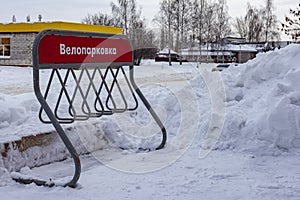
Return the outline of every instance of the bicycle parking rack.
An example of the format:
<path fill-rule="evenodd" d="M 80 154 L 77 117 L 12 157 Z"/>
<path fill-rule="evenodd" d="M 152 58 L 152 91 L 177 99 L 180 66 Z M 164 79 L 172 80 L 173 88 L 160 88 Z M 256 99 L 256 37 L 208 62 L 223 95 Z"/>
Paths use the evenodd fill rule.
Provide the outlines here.
<path fill-rule="evenodd" d="M 134 78 L 133 53 L 131 45 L 127 38 L 123 35 L 118 35 L 59 30 L 44 30 L 37 35 L 33 45 L 33 81 L 35 94 L 41 105 L 39 116 L 41 122 L 53 125 L 73 159 L 75 166 L 75 171 L 72 179 L 61 186 L 76 187 L 81 171 L 81 167 L 79 155 L 60 124 L 70 124 L 76 121 L 83 121 L 93 118 L 98 118 L 104 115 L 111 115 L 128 111 L 135 111 L 138 107 L 138 102 L 137 97 L 139 97 L 159 127 L 162 133 L 162 139 L 156 150 L 162 149 L 166 143 L 167 135 L 165 127 L 135 82 Z M 14 178 L 15 181 L 26 184 L 34 183 L 40 186 L 47 186 L 51 187 L 57 185 L 52 181 L 47 181 L 28 178 Z M 56 86 L 52 86 L 54 79 L 58 80 L 59 86 L 58 90 L 59 92 L 58 97 L 55 103 L 51 105 L 48 101 L 50 97 L 49 91 Z M 124 78 L 125 82 L 131 94 L 131 98 L 135 105 L 130 106 L 128 99 L 122 90 L 120 82 L 117 77 L 121 74 Z M 40 70 L 52 70 L 46 87 L 42 93 L 40 81 Z M 119 101 L 114 100 L 113 91 L 117 89 L 121 98 L 122 106 L 118 105 Z M 124 66 L 129 66 L 129 80 L 125 72 Z M 73 82 L 74 88 L 68 86 L 69 82 Z M 62 116 L 61 108 L 65 109 Z M 45 117 L 42 113 L 46 113 L 47 119 Z M 83 84 L 83 79 L 88 81 Z"/>

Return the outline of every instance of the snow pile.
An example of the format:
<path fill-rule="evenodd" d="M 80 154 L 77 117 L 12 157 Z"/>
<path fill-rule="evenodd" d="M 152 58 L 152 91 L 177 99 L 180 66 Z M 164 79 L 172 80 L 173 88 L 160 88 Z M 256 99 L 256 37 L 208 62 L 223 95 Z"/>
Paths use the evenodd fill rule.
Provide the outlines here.
<path fill-rule="evenodd" d="M 31 94 L 24 94 L 16 96 L 13 96 L 4 94 L 0 94 L 0 129 L 5 128 L 12 126 L 18 126 L 22 124 L 25 124 L 28 118 L 33 112 L 36 113 L 38 112 L 39 106 L 36 101 Z M 22 99 L 22 101 L 19 100 Z"/>
<path fill-rule="evenodd" d="M 141 88 L 143 93 L 157 114 L 167 130 L 167 147 L 175 149 L 180 151 L 186 149 L 193 141 L 194 136 L 197 134 L 200 115 L 198 111 L 197 97 L 193 94 L 193 90 L 190 86 L 177 90 L 171 87 L 155 85 L 150 85 Z M 114 115 L 111 117 L 104 117 L 98 125 L 113 146 L 118 147 L 132 151 L 147 150 L 152 150 L 158 147 L 161 142 L 162 138 L 161 130 L 149 112 L 141 101 L 139 99 L 139 107 L 134 111 Z M 174 88 L 181 88 L 176 85 L 176 82 Z"/>
<path fill-rule="evenodd" d="M 278 150 L 290 150 L 300 148 L 300 49 L 300 45 L 291 45 L 283 49 L 268 53 L 258 54 L 257 58 L 243 65 L 235 66 L 231 66 L 228 70 L 224 70 L 221 75 L 224 81 L 226 93 L 226 119 L 223 134 L 220 139 L 217 148 L 222 149 L 231 149 L 248 150 L 260 154 L 273 154 Z"/>
<path fill-rule="evenodd" d="M 38 114 L 40 106 L 33 92 L 21 94 L 3 89 L 4 93 L 0 93 L 0 152 L 5 151 L 3 145 L 8 142 L 21 140 L 21 138 L 33 135 L 39 135 L 45 133 L 50 133 L 51 142 L 47 143 L 47 146 L 33 147 L 21 152 L 13 147 L 11 143 L 6 158 L 3 158 L 4 162 L 1 166 L 5 166 L 9 171 L 18 170 L 25 166 L 33 167 L 52 162 L 61 160 L 66 158 L 68 154 L 57 135 L 52 135 L 54 129 L 51 124 L 42 124 L 38 118 Z M 113 147 L 126 149 L 134 151 L 153 149 L 159 146 L 161 139 L 161 131 L 141 101 L 140 100 L 138 110 L 115 115 L 108 117 L 104 116 L 100 119 L 93 119 L 83 122 L 77 122 L 73 124 L 63 126 L 76 147 L 78 153 L 91 152 L 108 147 L 106 138 Z M 179 92 L 182 86 L 178 86 L 177 81 L 186 81 L 186 74 L 191 75 L 190 70 L 184 69 L 180 72 L 172 71 L 167 73 L 167 69 L 157 66 L 158 69 L 163 69 L 165 73 L 171 74 L 172 81 L 176 80 L 176 90 L 157 84 L 157 80 L 162 80 L 162 76 L 152 77 L 148 78 L 149 74 L 145 72 L 147 83 L 141 89 L 150 103 L 159 115 L 166 127 L 168 134 L 168 143 L 180 133 L 182 114 L 180 102 L 177 98 L 179 95 L 174 93 Z M 13 72 L 18 75 L 27 69 L 11 67 L 2 67 L 3 82 L 0 85 L 5 85 L 7 81 L 15 85 L 18 81 L 13 82 L 11 76 L 5 76 Z M 32 75 L 29 73 L 22 73 L 25 75 L 19 79 L 23 83 L 18 91 L 26 90 L 27 86 L 32 82 Z M 59 94 L 60 86 L 53 88 L 49 101 L 51 105 L 57 101 L 57 95 L 53 95 L 53 93 Z M 43 84 L 47 83 L 47 72 L 40 73 L 43 77 Z M 180 144 L 185 147 L 187 146 L 185 140 L 181 140 Z M 197 129 L 194 126 L 190 126 L 194 133 Z M 4 88 L 9 88 L 8 84 Z M 180 96 L 185 96 L 188 94 L 183 94 Z M 191 112 L 195 111 L 193 107 Z M 142 80 L 141 76 L 137 77 Z M 69 87 L 72 87 L 70 82 Z"/>
<path fill-rule="evenodd" d="M 98 124 L 106 135 L 106 136 L 113 145 L 117 147 L 121 147 L 124 149 L 130 149 L 137 152 L 140 149 L 154 149 L 159 146 L 161 139 L 161 131 L 146 108 L 138 98 L 139 106 L 135 111 L 124 113 L 120 115 L 117 114 L 111 118 L 112 117 L 102 118 L 106 121 Z M 167 129 L 169 139 L 176 135 L 180 126 L 181 116 L 181 111 L 178 99 L 177 99 L 175 94 L 167 88 L 159 86 L 147 86 L 146 88 L 142 88 L 142 91 L 156 112 L 160 113 L 160 117 Z"/>

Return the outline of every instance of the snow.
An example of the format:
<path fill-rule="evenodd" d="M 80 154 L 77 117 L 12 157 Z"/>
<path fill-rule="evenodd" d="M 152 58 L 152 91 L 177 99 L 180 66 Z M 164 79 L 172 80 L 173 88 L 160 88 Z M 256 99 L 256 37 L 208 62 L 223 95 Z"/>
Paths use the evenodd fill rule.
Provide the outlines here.
<path fill-rule="evenodd" d="M 252 151 L 256 153 L 276 153 L 275 149 L 284 149 L 288 151 L 299 148 L 300 128 L 300 109 L 299 105 L 300 77 L 300 69 L 298 65 L 300 61 L 299 45 L 291 45 L 282 51 L 278 50 L 267 54 L 259 54 L 257 58 L 241 66 L 231 66 L 229 70 L 225 70 L 222 75 L 227 92 L 226 101 L 227 114 L 230 121 L 226 122 L 219 148 L 235 148 Z M 239 141 L 240 139 L 248 141 L 248 143 Z M 231 139 L 236 137 L 236 141 Z"/>
<path fill-rule="evenodd" d="M 245 52 L 243 51 L 250 52 L 257 52 L 257 50 L 253 47 L 250 46 L 246 44 L 228 44 L 222 47 L 222 49 L 224 49 L 234 51 L 240 51 Z M 212 45 L 207 45 L 209 46 L 204 45 L 206 46 L 201 46 L 201 48 L 203 51 L 207 51 L 207 50 L 211 51 L 214 50 Z M 184 52 L 191 51 L 199 51 L 199 47 L 193 47 L 189 49 L 183 49 Z"/>
<path fill-rule="evenodd" d="M 135 72 L 137 81 L 145 95 L 166 126 L 169 138 L 166 147 L 160 151 L 138 152 L 139 147 L 154 148 L 160 140 L 159 129 L 142 105 L 137 111 L 74 124 L 65 127 L 80 153 L 85 153 L 87 149 L 91 154 L 81 156 L 83 169 L 79 182 L 79 186 L 75 189 L 58 187 L 50 188 L 32 185 L 21 185 L 10 179 L 15 173 L 13 169 L 5 167 L 4 160 L 0 159 L 0 191 L 2 199 L 38 199 L 143 199 L 250 199 L 300 199 L 300 172 L 299 168 L 300 138 L 300 70 L 300 45 L 291 45 L 273 52 L 257 54 L 257 58 L 238 66 L 233 65 L 221 72 L 211 72 L 211 67 L 189 63 L 184 63 L 182 67 L 175 63 L 170 67 L 165 63 L 156 63 L 148 60 L 143 62 L 141 67 L 137 67 Z M 30 135 L 53 131 L 52 125 L 42 125 L 37 116 L 39 106 L 32 92 L 32 73 L 30 68 L 21 68 L 2 66 L 0 70 L 1 79 L 0 100 L 0 144 Z M 61 162 L 52 163 L 56 157 L 67 157 L 57 139 L 55 146 L 49 149 L 34 148 L 23 154 L 24 158 L 31 159 L 30 154 L 38 154 L 51 164 L 38 167 L 20 165 L 19 160 L 14 160 L 14 165 L 18 165 L 23 176 L 53 177 L 60 181 L 66 181 L 72 174 L 73 167 L 71 158 Z M 47 73 L 43 72 L 41 77 L 46 77 Z M 53 148 L 60 149 L 53 153 Z"/>
<path fill-rule="evenodd" d="M 161 54 L 168 54 L 169 53 L 169 49 L 167 48 L 165 48 L 163 49 L 157 53 Z M 173 54 L 178 54 L 178 53 L 171 49 L 170 48 L 170 53 Z"/>
<path fill-rule="evenodd" d="M 238 52 L 257 52 L 257 49 L 253 47 L 252 47 L 249 45 L 243 44 L 245 45 L 237 45 L 231 44 L 227 44 L 224 49 Z"/>

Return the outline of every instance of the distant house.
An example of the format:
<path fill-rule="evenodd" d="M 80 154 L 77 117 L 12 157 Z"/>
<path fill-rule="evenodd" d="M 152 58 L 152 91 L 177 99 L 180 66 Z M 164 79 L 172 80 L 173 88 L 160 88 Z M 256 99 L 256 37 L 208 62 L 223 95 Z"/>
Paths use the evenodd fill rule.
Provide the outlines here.
<path fill-rule="evenodd" d="M 222 39 L 219 43 L 208 43 L 199 47 L 194 47 L 187 49 L 182 49 L 182 55 L 190 61 L 194 61 L 211 63 L 212 62 L 225 63 L 229 62 L 244 63 L 256 57 L 256 54 L 260 52 L 264 52 L 285 47 L 293 42 L 289 41 L 282 41 L 260 42 L 247 42 L 245 38 L 231 37 L 227 37 Z"/>
<path fill-rule="evenodd" d="M 246 43 L 249 45 L 253 47 L 257 50 L 259 51 L 257 52 L 264 52 L 276 49 L 276 48 L 278 49 L 283 48 L 293 43 L 292 41 L 278 41 L 274 42 L 275 41 L 271 42 L 264 42 L 254 43 L 256 42 L 250 43 Z"/>
<path fill-rule="evenodd" d="M 211 44 L 207 44 L 209 45 L 204 45 L 200 47 L 195 47 L 187 49 L 183 49 L 182 52 L 182 56 L 186 57 L 188 61 L 196 61 L 205 62 L 212 63 L 210 62 L 221 63 L 226 63 L 233 62 L 242 63 L 246 62 L 251 59 L 255 58 L 255 57 L 258 52 L 255 48 L 246 44 L 229 44 L 221 45 Z"/>
<path fill-rule="evenodd" d="M 41 31 L 45 29 L 73 30 L 76 31 L 97 32 L 101 33 L 122 34 L 122 29 L 120 28 L 104 26 L 93 25 L 89 25 L 77 23 L 59 22 L 37 22 L 35 23 L 20 23 L 0 24 L 0 65 L 9 65 L 28 66 L 32 65 L 32 50 L 33 42 L 37 34 Z"/>
<path fill-rule="evenodd" d="M 254 48 L 249 45 L 245 44 L 238 44 L 240 45 L 232 44 L 228 44 L 224 47 L 225 51 L 233 53 L 232 54 L 232 61 L 238 63 L 244 63 L 256 57 L 257 52 L 258 53 L 257 49 Z"/>

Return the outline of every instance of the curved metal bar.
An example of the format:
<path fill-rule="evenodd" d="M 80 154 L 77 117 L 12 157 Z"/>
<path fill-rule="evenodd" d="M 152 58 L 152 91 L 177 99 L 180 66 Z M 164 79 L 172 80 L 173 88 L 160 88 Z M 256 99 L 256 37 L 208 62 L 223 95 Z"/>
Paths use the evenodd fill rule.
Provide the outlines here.
<path fill-rule="evenodd" d="M 121 66 L 120 68 L 127 84 L 127 85 L 129 88 L 134 100 L 135 104 L 136 105 L 131 108 L 128 108 L 128 111 L 133 111 L 137 109 L 138 107 L 138 101 L 132 87 L 130 83 L 123 67 Z"/>
<path fill-rule="evenodd" d="M 102 115 L 106 115 L 104 108 L 104 106 L 101 100 L 101 97 L 100 96 L 103 85 L 99 87 L 102 87 L 98 89 L 100 90 L 96 89 L 95 92 L 96 98 L 94 102 L 94 108 L 96 112 L 102 113 Z M 97 73 L 100 75 L 101 83 L 105 82 L 104 81 L 104 78 L 102 73 L 101 70 L 102 69 L 96 68 L 95 67 L 94 73 L 96 73 L 95 76 Z M 101 108 L 101 109 L 100 111 L 97 107 L 98 102 Z M 111 112 L 110 112 L 111 114 L 113 113 Z"/>
<path fill-rule="evenodd" d="M 167 138 L 167 133 L 165 128 L 163 124 L 160 119 L 152 108 L 151 106 L 139 88 L 135 82 L 134 77 L 134 70 L 133 66 L 131 66 L 129 67 L 130 73 L 129 72 L 130 77 L 130 81 L 134 89 L 144 104 L 147 109 L 150 113 L 160 128 L 162 133 L 162 140 L 160 144 L 156 149 L 157 150 L 161 149 L 165 146 Z"/>
<path fill-rule="evenodd" d="M 69 139 L 66 135 L 63 129 L 59 123 L 55 116 L 42 94 L 39 85 L 39 69 L 36 67 L 33 68 L 34 84 L 34 91 L 37 98 L 40 103 L 41 104 L 56 130 L 72 157 L 75 165 L 75 172 L 73 177 L 72 180 L 65 184 L 63 185 L 65 186 L 76 187 L 76 184 L 79 179 L 81 171 L 81 166 L 79 157 L 77 153 L 77 152 Z M 37 182 L 37 180 L 32 179 L 31 181 L 33 182 Z M 39 182 L 43 184 L 43 181 Z"/>
<path fill-rule="evenodd" d="M 102 79 L 102 81 L 99 87 L 97 94 L 97 96 L 100 96 L 102 91 L 103 86 L 104 86 L 108 95 L 107 99 L 111 99 L 110 100 L 112 103 L 115 109 L 116 109 L 116 104 L 114 100 L 114 99 L 109 91 L 110 91 L 110 90 L 107 84 L 106 79 L 109 69 L 107 67 L 103 76 L 100 69 L 98 69 L 98 70 Z M 103 110 L 104 108 L 103 115 L 112 115 L 114 112 L 111 110 L 105 110 L 105 109 L 103 105 L 100 100 L 99 104 L 100 103 L 103 107 L 102 106 Z M 97 100 L 95 100 L 94 106 L 96 110 L 97 112 L 98 110 L 96 104 L 97 104 Z"/>
<path fill-rule="evenodd" d="M 92 76 L 89 72 L 87 68 L 81 70 L 85 70 L 89 81 L 89 84 L 86 90 L 86 93 L 84 97 L 85 100 L 88 104 L 87 100 L 90 94 L 90 91 L 92 87 L 95 97 L 95 101 L 102 102 L 97 94 L 97 89 L 93 81 L 94 81 L 95 76 L 97 71 L 96 68 L 93 71 Z M 99 117 L 103 115 L 103 110 L 100 111 L 102 112 L 93 112 L 89 113 L 90 115 L 90 117 Z M 82 104 L 82 110 L 85 114 L 86 113 L 84 109 L 84 104 Z M 96 108 L 95 111 L 97 111 Z"/>
<path fill-rule="evenodd" d="M 39 75 L 38 54 L 38 47 L 40 40 L 47 32 L 43 32 L 37 36 L 34 42 L 33 47 L 33 81 L 34 91 L 37 98 L 41 105 L 44 109 L 49 118 L 53 125 L 72 157 L 74 162 L 75 167 L 75 171 L 73 176 L 71 180 L 68 182 L 63 185 L 75 188 L 76 186 L 80 176 L 81 170 L 81 165 L 78 153 L 69 139 L 64 130 L 57 119 L 56 118 L 50 107 L 43 96 L 40 89 Z M 30 182 L 34 183 L 48 186 L 55 185 L 54 183 L 48 183 L 48 181 L 39 180 L 33 179 L 20 179 L 24 182 Z"/>
<path fill-rule="evenodd" d="M 123 93 L 119 83 L 118 83 L 117 78 L 119 71 L 119 67 L 116 72 L 117 73 L 114 73 L 111 67 L 108 67 L 113 78 L 113 79 L 110 90 L 109 89 L 109 94 L 106 100 L 106 105 L 107 109 L 113 111 L 115 113 L 122 113 L 126 111 L 128 107 L 128 104 L 125 98 L 124 93 Z M 115 85 L 117 85 L 118 90 L 120 94 L 124 104 L 124 108 L 110 108 L 109 103 L 109 96 L 114 96 L 112 95 L 113 91 Z"/>
<path fill-rule="evenodd" d="M 54 111 L 56 117 L 59 121 L 61 123 L 72 123 L 74 122 L 74 118 L 72 117 L 73 118 L 60 117 L 58 113 L 58 110 L 60 106 L 60 103 L 63 95 L 64 93 L 70 106 L 68 107 L 72 107 L 72 102 L 70 96 L 67 91 L 65 87 L 66 83 L 67 83 L 70 72 L 71 69 L 68 69 L 65 75 L 64 81 L 63 81 L 61 76 L 57 68 L 52 70 L 56 71 L 57 76 L 61 85 L 61 90 L 58 97 Z M 69 114 L 71 114 L 70 111 Z"/>
<path fill-rule="evenodd" d="M 74 103 L 78 89 L 83 101 L 82 106 L 81 104 L 82 110 L 84 114 L 78 115 L 80 114 L 76 114 L 75 109 L 73 109 L 72 105 L 70 105 L 69 110 L 72 111 L 74 110 L 74 113 L 71 114 L 73 115 L 75 120 L 84 121 L 89 119 L 90 118 L 91 110 L 86 100 L 85 95 L 80 85 L 80 81 L 82 80 L 83 74 L 85 70 L 83 68 L 81 71 L 78 80 L 73 70 L 72 68 L 71 70 L 76 84 L 72 98 L 71 102 Z M 87 113 L 84 109 L 84 106 L 86 106 L 87 110 L 88 110 Z"/>
<path fill-rule="evenodd" d="M 47 86 L 45 91 L 44 98 L 47 99 L 50 89 L 50 86 L 53 80 L 55 72 L 54 68 L 51 72 L 48 82 Z M 53 123 L 49 120 L 47 121 L 43 119 L 42 114 L 44 109 L 43 108 L 42 106 L 39 111 L 39 117 L 40 121 L 46 124 L 51 124 Z"/>

